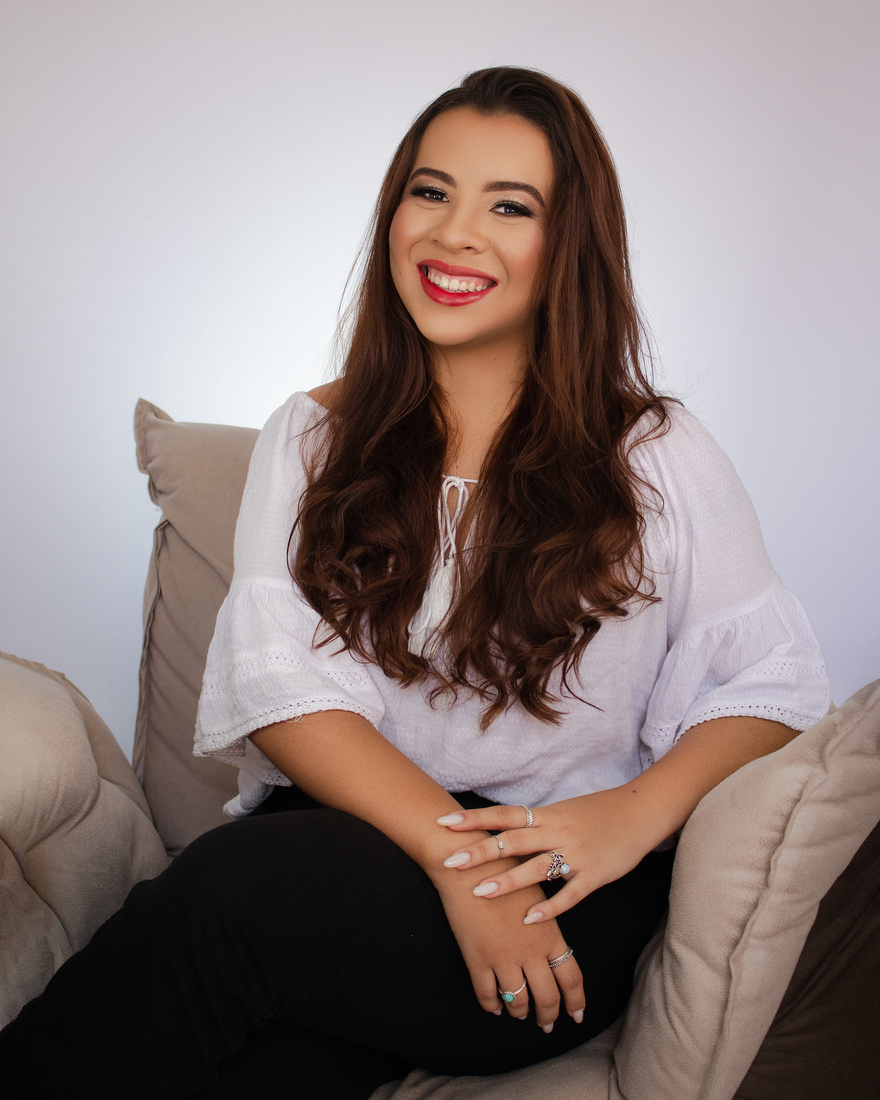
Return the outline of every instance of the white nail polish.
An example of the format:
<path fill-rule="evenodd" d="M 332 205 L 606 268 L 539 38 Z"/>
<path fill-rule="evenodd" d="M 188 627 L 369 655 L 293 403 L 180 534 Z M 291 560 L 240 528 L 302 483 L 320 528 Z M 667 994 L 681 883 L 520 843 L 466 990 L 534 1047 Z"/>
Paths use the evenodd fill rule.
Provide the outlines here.
<path fill-rule="evenodd" d="M 575 1022 L 579 1024 L 583 1022 L 584 1013 L 584 1009 L 579 1009 L 572 1012 L 572 1017 Z"/>
<path fill-rule="evenodd" d="M 553 1023 L 551 1023 L 546 1025 L 542 1025 L 542 1029 L 545 1033 L 550 1034 L 553 1030 Z"/>
<path fill-rule="evenodd" d="M 494 1013 L 497 1017 L 503 1014 L 503 1010 L 499 1008 L 500 1009 L 494 1010 L 493 1011 L 493 1015 Z"/>
<path fill-rule="evenodd" d="M 498 882 L 487 882 L 479 885 L 473 890 L 473 894 L 478 897 L 491 895 L 497 891 L 499 887 Z"/>
<path fill-rule="evenodd" d="M 463 815 L 460 813 L 454 813 L 442 816 L 437 819 L 437 824 L 444 826 L 449 826 L 461 824 L 463 821 Z"/>
<path fill-rule="evenodd" d="M 543 917 L 543 913 L 541 911 L 537 911 L 527 915 L 522 922 L 527 925 L 540 921 Z"/>
<path fill-rule="evenodd" d="M 444 861 L 444 866 L 448 868 L 455 868 L 465 866 L 470 860 L 470 855 L 464 852 L 454 854 Z"/>

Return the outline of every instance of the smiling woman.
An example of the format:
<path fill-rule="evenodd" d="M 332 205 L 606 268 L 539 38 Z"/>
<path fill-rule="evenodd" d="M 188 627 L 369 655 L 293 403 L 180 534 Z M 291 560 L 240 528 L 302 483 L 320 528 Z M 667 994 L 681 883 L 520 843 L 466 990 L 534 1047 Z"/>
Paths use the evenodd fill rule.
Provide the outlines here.
<path fill-rule="evenodd" d="M 756 518 L 730 464 L 698 422 L 655 392 L 641 364 L 641 331 L 630 280 L 623 207 L 611 157 L 590 114 L 573 92 L 541 73 L 501 67 L 473 73 L 420 114 L 396 151 L 378 199 L 373 236 L 343 370 L 335 383 L 293 396 L 270 418 L 255 448 L 236 530 L 234 581 L 218 617 L 204 678 L 195 748 L 240 768 L 239 794 L 225 809 L 237 821 L 196 839 L 161 877 L 135 888 L 122 909 L 0 1036 L 4 1083 L 16 1095 L 51 1097 L 278 1096 L 360 1098 L 416 1065 L 447 1073 L 492 1074 L 552 1057 L 601 1032 L 626 1006 L 637 959 L 665 909 L 675 836 L 704 794 L 738 767 L 784 744 L 826 712 L 831 696 L 819 647 L 797 601 L 783 589 L 765 554 Z"/>

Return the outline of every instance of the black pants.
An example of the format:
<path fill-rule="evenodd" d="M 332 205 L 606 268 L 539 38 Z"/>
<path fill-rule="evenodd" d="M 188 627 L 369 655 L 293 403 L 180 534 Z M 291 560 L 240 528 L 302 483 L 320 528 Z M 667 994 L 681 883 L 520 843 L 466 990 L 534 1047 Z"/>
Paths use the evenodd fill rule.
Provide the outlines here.
<path fill-rule="evenodd" d="M 306 1100 L 359 1100 L 416 1065 L 445 1073 L 490 1074 L 541 1061 L 588 1040 L 620 1015 L 630 991 L 634 964 L 665 910 L 672 856 L 652 853 L 628 876 L 599 890 L 558 920 L 584 974 L 587 1004 L 583 1024 L 577 1025 L 562 1011 L 551 1035 L 544 1034 L 531 1016 L 525 1022 L 484 1012 L 479 1006 L 438 895 L 420 867 L 372 826 L 340 811 L 320 807 L 296 790 L 279 789 L 257 814 L 214 830 L 192 843 L 164 874 L 134 887 L 122 908 L 0 1035 L 0 1077 L 5 1097 L 121 1098 L 281 1096 Z M 487 805 L 476 796 L 458 797 L 468 805 Z"/>

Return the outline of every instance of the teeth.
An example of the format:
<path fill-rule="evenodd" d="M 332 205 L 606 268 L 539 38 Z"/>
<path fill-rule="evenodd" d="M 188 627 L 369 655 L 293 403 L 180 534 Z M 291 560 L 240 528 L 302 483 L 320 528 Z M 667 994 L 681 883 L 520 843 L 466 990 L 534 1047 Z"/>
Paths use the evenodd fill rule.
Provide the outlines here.
<path fill-rule="evenodd" d="M 475 279 L 453 277 L 449 277 L 429 267 L 425 271 L 428 280 L 435 285 L 448 292 L 455 293 L 472 293 L 487 289 L 490 284 L 479 282 Z"/>

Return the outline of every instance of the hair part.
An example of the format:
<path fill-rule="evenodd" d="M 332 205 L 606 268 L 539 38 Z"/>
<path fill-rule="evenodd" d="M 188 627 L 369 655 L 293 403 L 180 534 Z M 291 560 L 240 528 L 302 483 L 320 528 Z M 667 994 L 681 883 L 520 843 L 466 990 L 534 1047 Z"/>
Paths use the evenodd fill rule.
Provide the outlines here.
<path fill-rule="evenodd" d="M 630 464 L 630 451 L 638 440 L 666 430 L 667 413 L 644 368 L 647 344 L 633 293 L 623 202 L 611 155 L 590 112 L 572 91 L 541 72 L 504 67 L 476 71 L 430 104 L 414 121 L 393 157 L 377 200 L 338 393 L 324 423 L 324 447 L 312 467 L 294 533 L 299 537 L 290 571 L 306 597 L 343 645 L 405 685 L 433 680 L 431 698 L 467 689 L 484 699 L 483 728 L 514 702 L 545 723 L 558 721 L 561 695 L 590 690 L 578 680 L 578 662 L 605 618 L 626 616 L 640 602 L 656 599 L 641 547 L 648 493 Z M 391 278 L 389 232 L 423 135 L 436 116 L 463 107 L 488 115 L 515 115 L 538 127 L 547 138 L 554 166 L 546 239 L 537 279 L 527 361 L 519 398 L 491 444 L 474 497 L 474 520 L 468 550 L 457 557 L 456 600 L 443 626 L 442 645 L 433 661 L 407 648 L 407 627 L 422 603 L 438 544 L 436 511 L 450 431 L 440 391 L 432 378 L 429 348 L 405 309 Z"/>

